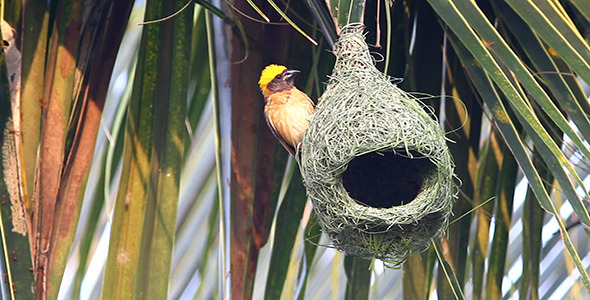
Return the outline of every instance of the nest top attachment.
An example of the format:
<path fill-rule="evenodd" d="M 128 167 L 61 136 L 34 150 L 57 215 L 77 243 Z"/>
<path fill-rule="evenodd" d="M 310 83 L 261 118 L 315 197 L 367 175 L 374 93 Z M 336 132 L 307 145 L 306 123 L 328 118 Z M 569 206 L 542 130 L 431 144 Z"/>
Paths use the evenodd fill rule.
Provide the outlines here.
<path fill-rule="evenodd" d="M 302 148 L 302 173 L 307 191 L 324 232 L 328 234 L 336 248 L 349 254 L 369 258 L 383 259 L 397 265 L 403 262 L 412 253 L 425 250 L 433 237 L 438 235 L 446 228 L 453 198 L 453 174 L 454 166 L 443 133 L 433 115 L 415 98 L 393 84 L 391 79 L 376 68 L 364 37 L 362 24 L 351 24 L 342 28 L 341 34 L 335 46 L 336 62 L 325 91 L 318 104 L 304 137 Z"/>

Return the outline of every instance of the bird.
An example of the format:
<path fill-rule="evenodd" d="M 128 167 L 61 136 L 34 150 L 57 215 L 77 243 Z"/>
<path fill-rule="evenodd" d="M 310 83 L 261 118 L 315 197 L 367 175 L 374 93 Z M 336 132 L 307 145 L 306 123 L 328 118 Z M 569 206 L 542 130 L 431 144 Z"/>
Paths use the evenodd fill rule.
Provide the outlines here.
<path fill-rule="evenodd" d="M 308 95 L 296 88 L 294 84 L 295 77 L 300 74 L 300 70 L 293 70 L 281 65 L 271 64 L 263 69 L 258 83 L 265 101 L 264 112 L 266 122 L 272 133 L 279 141 L 285 149 L 294 156 L 299 162 L 300 158 L 300 145 L 303 139 L 303 135 L 309 124 L 309 117 L 315 112 L 315 105 Z"/>

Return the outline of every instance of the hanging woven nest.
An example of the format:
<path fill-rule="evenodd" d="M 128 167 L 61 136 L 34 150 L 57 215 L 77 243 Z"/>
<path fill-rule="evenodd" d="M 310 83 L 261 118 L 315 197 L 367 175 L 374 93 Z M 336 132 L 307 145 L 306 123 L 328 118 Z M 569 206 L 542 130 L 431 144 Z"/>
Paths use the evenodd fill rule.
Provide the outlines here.
<path fill-rule="evenodd" d="M 307 191 L 324 232 L 329 235 L 334 246 L 348 254 L 362 257 L 383 259 L 395 264 L 401 263 L 414 252 L 426 250 L 432 237 L 439 235 L 446 228 L 453 198 L 453 163 L 443 133 L 436 120 L 418 100 L 392 83 L 391 79 L 376 68 L 367 46 L 361 23 L 344 26 L 335 47 L 336 62 L 330 79 L 306 131 L 302 146 L 302 173 Z"/>

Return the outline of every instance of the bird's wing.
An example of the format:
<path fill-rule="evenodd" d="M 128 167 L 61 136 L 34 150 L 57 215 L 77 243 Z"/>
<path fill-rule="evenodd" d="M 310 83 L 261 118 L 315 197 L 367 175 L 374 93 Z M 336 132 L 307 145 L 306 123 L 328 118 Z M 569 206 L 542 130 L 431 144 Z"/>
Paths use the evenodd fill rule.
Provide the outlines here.
<path fill-rule="evenodd" d="M 266 113 L 265 115 L 265 119 L 267 124 L 275 138 L 281 143 L 283 147 L 289 151 L 293 156 L 296 156 L 296 152 L 294 146 L 292 146 L 286 143 L 286 137 L 283 137 L 277 129 L 275 125 Z"/>
<path fill-rule="evenodd" d="M 304 95 L 307 97 L 307 101 L 309 102 L 310 106 L 310 115 L 314 113 L 315 111 L 315 104 L 307 94 Z M 319 102 L 319 99 L 318 100 Z"/>

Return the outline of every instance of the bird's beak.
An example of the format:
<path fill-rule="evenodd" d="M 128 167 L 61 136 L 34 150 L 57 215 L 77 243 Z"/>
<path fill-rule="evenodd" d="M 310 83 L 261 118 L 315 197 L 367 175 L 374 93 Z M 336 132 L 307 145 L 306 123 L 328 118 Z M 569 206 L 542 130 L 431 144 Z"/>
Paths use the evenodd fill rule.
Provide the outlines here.
<path fill-rule="evenodd" d="M 284 71 L 284 79 L 285 81 L 294 80 L 294 78 L 302 71 L 289 69 Z"/>

